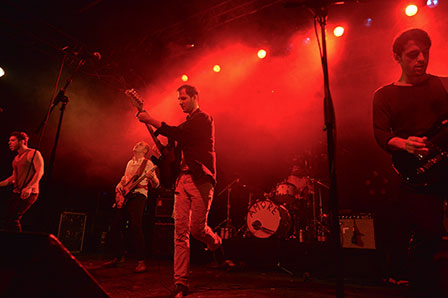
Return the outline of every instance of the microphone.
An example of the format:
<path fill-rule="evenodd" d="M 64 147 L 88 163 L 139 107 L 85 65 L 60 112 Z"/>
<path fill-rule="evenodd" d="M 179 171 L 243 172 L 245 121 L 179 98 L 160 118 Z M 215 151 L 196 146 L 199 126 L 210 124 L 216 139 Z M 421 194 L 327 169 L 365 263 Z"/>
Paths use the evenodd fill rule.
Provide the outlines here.
<path fill-rule="evenodd" d="M 67 45 L 68 46 L 65 46 L 60 49 L 62 52 L 67 53 L 72 52 L 73 56 L 77 57 L 84 60 L 89 60 L 100 61 L 102 57 L 100 53 L 98 51 L 92 52 L 85 50 L 82 48 L 78 48 L 80 47 L 74 49 Z"/>
<path fill-rule="evenodd" d="M 333 5 L 339 5 L 344 4 L 350 2 L 358 3 L 364 0 L 299 0 L 295 1 L 287 1 L 284 5 L 285 8 L 289 8 L 305 6 L 312 7 L 319 7 Z"/>
<path fill-rule="evenodd" d="M 81 58 L 81 59 L 85 60 L 89 60 L 100 61 L 102 57 L 101 58 L 101 54 L 97 51 L 93 52 L 84 53 L 80 52 L 74 52 L 74 55 Z"/>

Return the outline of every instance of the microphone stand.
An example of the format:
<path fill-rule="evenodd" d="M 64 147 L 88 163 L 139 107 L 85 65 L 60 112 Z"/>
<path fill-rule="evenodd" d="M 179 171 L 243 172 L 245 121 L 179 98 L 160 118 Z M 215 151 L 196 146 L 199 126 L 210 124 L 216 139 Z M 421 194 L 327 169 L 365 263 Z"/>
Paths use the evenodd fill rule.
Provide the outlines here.
<path fill-rule="evenodd" d="M 224 239 L 228 239 L 232 237 L 231 232 L 234 229 L 232 223 L 230 216 L 230 207 L 231 209 L 230 201 L 231 193 L 233 185 L 239 182 L 240 178 L 238 178 L 234 180 L 218 193 L 217 197 L 218 197 L 227 191 L 226 208 L 226 219 L 218 225 L 215 229 L 222 226 L 222 225 L 226 223 L 224 233 L 221 233 L 221 237 Z"/>
<path fill-rule="evenodd" d="M 329 203 L 330 223 L 330 245 L 335 255 L 336 285 L 336 293 L 338 298 L 344 297 L 344 289 L 343 270 L 342 253 L 340 237 L 338 206 L 337 185 L 335 160 L 336 146 L 336 131 L 335 114 L 329 84 L 328 58 L 327 54 L 326 33 L 326 25 L 328 14 L 328 7 L 331 3 L 323 1 L 319 6 L 311 8 L 321 27 L 321 38 L 322 42 L 321 57 L 324 81 L 324 109 L 325 129 L 327 133 L 328 159 L 330 183 L 330 199 Z"/>
<path fill-rule="evenodd" d="M 56 152 L 57 147 L 59 139 L 62 123 L 63 118 L 66 106 L 69 100 L 65 93 L 68 87 L 73 80 L 73 77 L 77 74 L 79 70 L 85 63 L 85 59 L 81 58 L 72 74 L 67 80 L 63 88 L 60 89 L 60 90 L 54 99 L 49 111 L 49 115 L 57 105 L 60 101 L 62 104 L 60 110 L 60 115 L 56 134 L 55 139 L 50 157 L 46 184 L 49 185 L 51 180 Z"/>

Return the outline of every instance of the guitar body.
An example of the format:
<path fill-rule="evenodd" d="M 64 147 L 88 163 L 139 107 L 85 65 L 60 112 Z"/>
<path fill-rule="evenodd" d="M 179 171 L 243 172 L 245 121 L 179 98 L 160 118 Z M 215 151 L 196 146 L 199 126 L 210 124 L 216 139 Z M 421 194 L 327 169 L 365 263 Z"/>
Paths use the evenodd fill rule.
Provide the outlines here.
<path fill-rule="evenodd" d="M 159 176 L 160 182 L 162 186 L 168 189 L 174 189 L 174 186 L 179 173 L 179 163 L 180 157 L 178 153 L 176 152 L 174 144 L 169 144 L 162 149 L 162 153 L 159 158 L 155 157 L 156 156 L 151 156 L 151 160 L 154 164 L 158 166 L 159 170 Z"/>
<path fill-rule="evenodd" d="M 425 188 L 437 184 L 442 184 L 448 180 L 448 115 L 444 115 L 440 120 L 438 120 L 428 132 L 423 135 L 428 138 L 427 145 L 429 152 L 427 156 L 421 156 L 415 155 L 402 151 L 393 153 L 392 156 L 393 166 L 405 183 L 415 188 Z"/>

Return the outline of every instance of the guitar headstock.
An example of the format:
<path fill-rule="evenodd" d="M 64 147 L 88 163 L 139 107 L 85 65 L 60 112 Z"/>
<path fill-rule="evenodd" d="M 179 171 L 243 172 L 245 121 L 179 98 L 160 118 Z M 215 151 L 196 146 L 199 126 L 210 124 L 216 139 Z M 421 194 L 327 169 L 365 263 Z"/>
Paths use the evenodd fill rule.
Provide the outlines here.
<path fill-rule="evenodd" d="M 127 89 L 126 91 L 125 89 L 125 94 L 132 99 L 132 104 L 137 108 L 139 112 L 142 112 L 143 110 L 143 106 L 144 100 L 138 93 L 135 89 Z"/>

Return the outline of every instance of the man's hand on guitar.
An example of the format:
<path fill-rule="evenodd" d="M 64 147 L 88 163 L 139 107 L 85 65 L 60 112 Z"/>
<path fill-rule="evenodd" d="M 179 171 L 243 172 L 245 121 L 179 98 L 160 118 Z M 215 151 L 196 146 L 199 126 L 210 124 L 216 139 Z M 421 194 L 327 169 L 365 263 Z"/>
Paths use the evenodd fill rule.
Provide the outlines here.
<path fill-rule="evenodd" d="M 428 154 L 429 153 L 429 149 L 427 147 L 426 142 L 427 138 L 425 137 L 419 137 L 411 136 L 406 139 L 405 145 L 405 149 L 408 153 L 416 155 L 420 155 L 424 156 Z"/>
<path fill-rule="evenodd" d="M 122 193 L 117 191 L 116 194 L 115 199 L 115 203 L 112 207 L 114 208 L 115 207 L 119 209 L 122 208 L 125 198 L 123 198 L 125 197 L 121 194 Z"/>
<path fill-rule="evenodd" d="M 137 118 L 138 118 L 140 122 L 146 123 L 151 125 L 155 127 L 155 128 L 159 128 L 161 126 L 161 122 L 160 122 L 149 115 L 149 113 L 143 110 L 137 114 Z"/>

